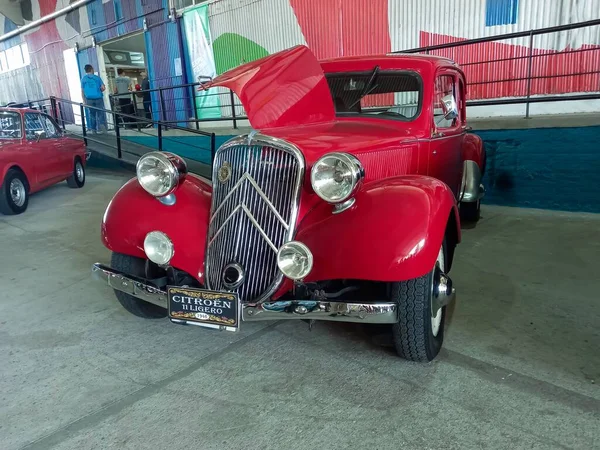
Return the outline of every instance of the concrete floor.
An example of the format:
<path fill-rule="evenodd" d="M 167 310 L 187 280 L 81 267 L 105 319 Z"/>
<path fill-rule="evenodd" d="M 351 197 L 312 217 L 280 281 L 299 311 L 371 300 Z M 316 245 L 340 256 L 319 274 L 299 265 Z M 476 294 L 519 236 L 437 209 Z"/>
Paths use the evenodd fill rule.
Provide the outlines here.
<path fill-rule="evenodd" d="M 91 173 L 83 191 L 70 190 L 63 183 L 32 197 L 26 215 L 0 218 L 0 284 L 0 447 L 4 449 L 318 449 L 341 449 L 600 448 L 600 347 L 598 295 L 600 284 L 596 264 L 600 250 L 600 216 L 571 214 L 484 206 L 483 219 L 475 229 L 465 230 L 452 273 L 459 297 L 452 307 L 444 349 L 436 361 L 428 365 L 409 363 L 394 356 L 384 336 L 366 327 L 343 324 L 318 324 L 310 333 L 303 322 L 245 323 L 237 334 L 173 325 L 166 320 L 148 321 L 130 315 L 117 304 L 111 290 L 90 279 L 90 264 L 110 259 L 99 239 L 99 224 L 106 204 L 125 178 L 118 175 Z"/>

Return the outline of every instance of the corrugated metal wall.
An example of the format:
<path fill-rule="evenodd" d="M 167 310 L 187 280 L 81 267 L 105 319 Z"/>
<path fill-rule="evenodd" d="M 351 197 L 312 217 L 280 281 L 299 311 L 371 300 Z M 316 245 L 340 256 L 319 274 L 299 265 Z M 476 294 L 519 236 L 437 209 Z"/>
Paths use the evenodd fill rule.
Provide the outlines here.
<path fill-rule="evenodd" d="M 463 40 L 597 19 L 600 15 L 600 0 L 310 0 L 218 0 L 209 6 L 209 16 L 216 66 L 219 73 L 246 62 L 294 45 L 306 43 L 319 58 L 383 53 Z M 539 77 L 531 84 L 531 95 L 600 90 L 599 79 L 600 61 L 600 27 L 534 37 L 532 75 Z M 528 38 L 515 39 L 433 52 L 453 59 L 462 64 L 470 83 L 469 96 L 474 99 L 521 96 L 526 94 L 526 80 L 506 81 L 506 79 L 525 78 L 528 72 L 527 56 L 529 49 Z M 501 62 L 479 63 L 503 58 Z"/>

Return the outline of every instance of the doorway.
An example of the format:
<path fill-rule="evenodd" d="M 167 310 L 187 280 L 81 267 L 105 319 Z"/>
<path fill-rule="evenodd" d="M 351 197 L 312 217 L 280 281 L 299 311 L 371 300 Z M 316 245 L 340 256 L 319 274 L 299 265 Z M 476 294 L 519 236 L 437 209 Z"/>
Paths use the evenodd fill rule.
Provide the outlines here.
<path fill-rule="evenodd" d="M 133 116 L 147 117 L 149 105 L 145 108 L 143 95 L 135 92 L 142 89 L 144 72 L 148 75 L 147 58 L 147 52 L 145 42 L 144 33 L 140 32 L 114 40 L 108 41 L 100 45 L 98 62 L 101 70 L 105 76 L 107 91 L 111 99 L 110 103 L 111 109 Z M 136 122 L 132 119 L 124 119 L 125 123 Z"/>

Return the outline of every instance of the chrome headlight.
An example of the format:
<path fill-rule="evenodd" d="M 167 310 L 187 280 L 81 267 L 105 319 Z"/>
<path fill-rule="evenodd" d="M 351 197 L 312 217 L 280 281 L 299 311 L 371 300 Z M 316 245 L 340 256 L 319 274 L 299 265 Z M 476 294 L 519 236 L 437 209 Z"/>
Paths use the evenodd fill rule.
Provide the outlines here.
<path fill-rule="evenodd" d="M 187 172 L 187 167 L 184 160 L 174 154 L 162 152 L 150 152 L 140 158 L 136 166 L 137 178 L 140 184 L 147 192 L 156 197 L 163 197 L 173 192 Z"/>
<path fill-rule="evenodd" d="M 277 263 L 279 268 L 283 273 L 287 277 L 294 280 L 298 280 L 302 279 L 308 275 L 312 269 L 313 263 L 313 256 L 307 246 L 297 241 L 292 241 L 283 245 L 279 250 L 277 256 Z"/>
<path fill-rule="evenodd" d="M 171 260 L 174 254 L 174 247 L 171 240 L 165 233 L 158 231 L 152 231 L 147 234 L 144 241 L 144 250 L 149 260 L 159 265 L 167 265 Z"/>
<path fill-rule="evenodd" d="M 364 175 L 364 170 L 359 160 L 352 155 L 345 153 L 329 153 L 318 160 L 311 169 L 311 184 L 316 194 L 324 200 L 330 203 L 338 203 L 347 200 L 355 191 Z"/>

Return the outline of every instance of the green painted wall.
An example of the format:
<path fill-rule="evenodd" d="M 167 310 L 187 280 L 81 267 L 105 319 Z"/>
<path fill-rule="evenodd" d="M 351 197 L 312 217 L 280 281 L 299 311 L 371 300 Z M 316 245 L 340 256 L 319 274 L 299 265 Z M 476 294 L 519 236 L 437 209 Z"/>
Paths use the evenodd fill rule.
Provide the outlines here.
<path fill-rule="evenodd" d="M 224 33 L 213 41 L 213 50 L 217 75 L 243 64 L 270 55 L 267 50 L 253 41 L 235 33 Z"/>

